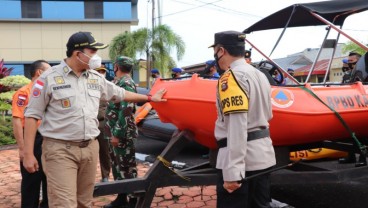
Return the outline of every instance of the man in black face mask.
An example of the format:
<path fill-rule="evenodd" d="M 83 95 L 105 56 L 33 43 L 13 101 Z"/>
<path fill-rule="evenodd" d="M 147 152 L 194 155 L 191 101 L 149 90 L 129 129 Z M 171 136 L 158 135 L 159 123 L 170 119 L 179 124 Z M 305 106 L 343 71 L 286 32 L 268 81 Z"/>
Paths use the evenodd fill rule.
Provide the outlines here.
<path fill-rule="evenodd" d="M 359 59 L 360 59 L 361 55 L 355 52 L 350 52 L 348 58 L 347 63 L 344 63 L 342 69 L 345 74 L 344 74 L 343 78 L 342 83 L 346 83 L 350 81 L 351 77 L 351 73 Z"/>
<path fill-rule="evenodd" d="M 182 69 L 180 68 L 172 68 L 171 72 L 172 70 L 172 78 L 180 78 L 182 71 Z"/>
<path fill-rule="evenodd" d="M 152 81 L 152 86 L 159 77 L 160 79 L 160 73 L 158 69 L 155 68 L 151 70 L 151 77 L 153 78 Z"/>
<path fill-rule="evenodd" d="M 159 69 L 155 69 L 155 68 L 151 70 L 151 77 L 154 78 L 160 78 L 160 74 L 158 70 Z"/>
<path fill-rule="evenodd" d="M 271 94 L 271 87 L 267 78 L 263 73 L 247 63 L 244 58 L 245 52 L 245 48 L 244 44 L 245 34 L 234 31 L 219 32 L 215 34 L 215 41 L 213 45 L 215 59 L 219 68 L 225 71 L 219 79 L 217 87 L 217 98 L 216 102 L 217 112 L 217 119 L 215 125 L 215 135 L 219 149 L 217 159 L 216 167 L 218 170 L 218 178 L 216 187 L 217 193 L 217 208 L 226 208 L 230 205 L 234 208 L 269 208 L 271 203 L 269 174 L 263 174 L 249 181 L 241 183 L 240 181 L 247 176 L 258 174 L 270 168 L 276 164 L 275 154 L 269 132 L 269 121 L 272 117 Z"/>

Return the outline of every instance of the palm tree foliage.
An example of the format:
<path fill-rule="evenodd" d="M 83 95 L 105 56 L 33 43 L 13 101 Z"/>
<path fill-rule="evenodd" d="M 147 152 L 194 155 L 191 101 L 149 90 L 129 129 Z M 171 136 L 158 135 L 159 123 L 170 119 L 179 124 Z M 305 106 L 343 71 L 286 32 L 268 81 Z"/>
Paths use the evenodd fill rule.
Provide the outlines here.
<path fill-rule="evenodd" d="M 109 52 L 109 56 L 111 60 L 115 60 L 117 56 L 124 55 L 130 57 L 135 57 L 136 51 L 137 50 L 135 45 L 134 42 L 132 34 L 129 32 L 124 32 L 126 33 L 122 33 L 113 38 L 112 43 L 111 41 Z"/>
<path fill-rule="evenodd" d="M 113 39 L 111 43 L 109 54 L 111 60 L 113 60 L 119 55 L 123 55 L 135 58 L 134 57 L 138 54 L 144 54 L 152 60 L 151 68 L 158 68 L 162 74 L 166 74 L 170 69 L 176 66 L 174 59 L 170 55 L 175 48 L 176 52 L 177 60 L 181 60 L 185 52 L 185 44 L 180 36 L 174 33 L 170 27 L 166 25 L 160 25 L 153 28 L 152 30 L 147 28 L 142 28 L 132 32 L 127 32 L 123 34 L 120 34 Z"/>

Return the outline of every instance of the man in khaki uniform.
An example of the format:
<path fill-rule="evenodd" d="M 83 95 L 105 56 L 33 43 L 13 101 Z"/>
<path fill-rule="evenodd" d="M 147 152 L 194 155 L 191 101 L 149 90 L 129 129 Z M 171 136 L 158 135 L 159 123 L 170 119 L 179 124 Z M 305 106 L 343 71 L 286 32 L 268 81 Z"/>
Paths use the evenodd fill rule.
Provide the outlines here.
<path fill-rule="evenodd" d="M 218 169 L 217 198 L 217 208 L 225 207 L 240 208 L 252 207 L 250 208 L 263 208 L 270 207 L 271 198 L 270 193 L 269 173 L 255 178 L 245 183 L 240 183 L 243 178 L 259 173 L 276 165 L 275 154 L 269 134 L 269 121 L 272 117 L 271 100 L 271 87 L 265 75 L 247 63 L 244 58 L 244 41 L 245 35 L 235 31 L 220 32 L 215 34 L 215 41 L 213 45 L 215 59 L 220 69 L 225 71 L 219 79 L 217 91 L 217 109 L 218 117 L 215 124 L 215 135 L 219 148 L 216 167 Z"/>
<path fill-rule="evenodd" d="M 105 49 L 107 45 L 97 42 L 90 32 L 77 32 L 70 37 L 67 44 L 67 58 L 61 61 L 61 63 L 41 75 L 36 81 L 32 89 L 31 98 L 25 112 L 25 136 L 24 157 L 23 166 L 31 173 L 38 171 L 39 165 L 33 154 L 33 147 L 37 126 L 37 120 L 43 119 L 39 130 L 44 138 L 42 160 L 47 178 L 48 187 L 49 207 L 71 207 L 86 208 L 91 207 L 93 196 L 94 183 L 96 174 L 99 145 L 95 138 L 99 135 L 97 115 L 100 99 L 118 102 L 123 100 L 133 102 L 155 101 L 156 102 L 165 101 L 162 97 L 165 92 L 164 88 L 152 96 L 142 95 L 126 91 L 110 82 L 97 72 L 93 70 L 101 66 L 101 59 L 97 54 L 97 49 Z"/>

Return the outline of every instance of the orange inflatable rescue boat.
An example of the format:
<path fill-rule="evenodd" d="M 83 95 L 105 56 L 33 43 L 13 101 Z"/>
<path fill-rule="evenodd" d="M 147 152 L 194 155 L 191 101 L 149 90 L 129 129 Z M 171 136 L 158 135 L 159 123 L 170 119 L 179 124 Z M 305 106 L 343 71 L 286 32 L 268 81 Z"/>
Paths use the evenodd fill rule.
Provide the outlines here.
<path fill-rule="evenodd" d="M 323 86 L 318 84 L 314 85 L 309 84 L 293 86 L 272 86 L 272 94 L 273 118 L 270 123 L 270 127 L 271 137 L 275 146 L 285 146 L 310 143 L 326 140 L 335 140 L 352 138 L 351 136 L 331 109 L 336 111 L 355 133 L 358 138 L 368 138 L 368 132 L 367 128 L 368 118 L 368 85 L 363 85 L 361 81 L 346 85 L 333 85 Z M 216 142 L 214 136 L 214 125 L 216 118 L 215 100 L 217 80 L 211 80 L 202 78 L 195 74 L 190 78 L 179 80 L 157 80 L 155 84 L 151 90 L 151 94 L 162 88 L 166 88 L 167 92 L 164 97 L 169 101 L 160 103 L 151 103 L 153 107 L 157 112 L 162 122 L 172 123 L 180 130 L 188 129 L 194 133 L 196 141 L 201 144 L 210 148 L 216 148 Z M 326 103 L 330 108 L 325 105 Z"/>

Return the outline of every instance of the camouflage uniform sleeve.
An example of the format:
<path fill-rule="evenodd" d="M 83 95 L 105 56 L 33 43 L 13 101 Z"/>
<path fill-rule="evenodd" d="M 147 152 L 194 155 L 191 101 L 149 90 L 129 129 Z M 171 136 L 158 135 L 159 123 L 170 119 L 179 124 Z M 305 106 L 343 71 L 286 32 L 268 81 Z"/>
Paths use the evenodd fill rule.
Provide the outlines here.
<path fill-rule="evenodd" d="M 118 119 L 115 125 L 112 129 L 112 134 L 116 137 L 118 137 L 121 141 L 119 142 L 123 142 L 126 138 L 136 138 L 137 136 L 137 129 L 135 124 L 133 115 L 135 111 L 135 103 L 123 101 L 119 103 L 118 118 Z M 117 84 L 122 88 L 123 88 L 127 91 L 134 92 L 136 92 L 136 88 L 134 82 L 130 79 L 124 78 Z"/>

